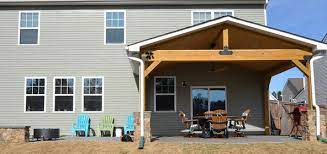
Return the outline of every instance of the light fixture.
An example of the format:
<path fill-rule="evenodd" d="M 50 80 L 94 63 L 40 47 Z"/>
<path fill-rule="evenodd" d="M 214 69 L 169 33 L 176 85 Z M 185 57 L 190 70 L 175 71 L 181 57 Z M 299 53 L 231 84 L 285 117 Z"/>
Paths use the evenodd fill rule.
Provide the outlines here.
<path fill-rule="evenodd" d="M 150 60 L 154 58 L 153 53 L 153 52 L 149 50 L 149 51 L 146 52 L 141 55 L 142 60 Z"/>
<path fill-rule="evenodd" d="M 187 87 L 187 82 L 186 81 L 182 81 L 182 87 Z"/>
<path fill-rule="evenodd" d="M 223 55 L 232 55 L 233 53 L 233 51 L 229 50 L 228 46 L 224 46 L 223 50 L 218 52 L 220 53 L 218 54 Z"/>

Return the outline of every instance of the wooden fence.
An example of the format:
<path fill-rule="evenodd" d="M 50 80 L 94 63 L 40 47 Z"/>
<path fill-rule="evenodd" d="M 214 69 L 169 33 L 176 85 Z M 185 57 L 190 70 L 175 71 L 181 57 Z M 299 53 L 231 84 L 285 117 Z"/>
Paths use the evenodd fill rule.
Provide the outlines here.
<path fill-rule="evenodd" d="M 288 102 L 283 102 L 271 101 L 269 104 L 270 109 L 271 125 L 272 129 L 279 130 L 280 130 L 280 135 L 290 135 L 291 130 L 293 126 L 292 115 L 288 114 L 293 111 L 296 106 L 297 108 L 297 104 L 292 103 Z M 321 128 L 322 136 L 325 137 L 326 137 L 327 131 L 326 132 L 327 125 L 326 127 L 327 119 L 327 107 L 325 106 L 321 106 Z M 302 125 L 304 124 L 305 116 L 304 114 L 301 119 L 301 123 Z"/>

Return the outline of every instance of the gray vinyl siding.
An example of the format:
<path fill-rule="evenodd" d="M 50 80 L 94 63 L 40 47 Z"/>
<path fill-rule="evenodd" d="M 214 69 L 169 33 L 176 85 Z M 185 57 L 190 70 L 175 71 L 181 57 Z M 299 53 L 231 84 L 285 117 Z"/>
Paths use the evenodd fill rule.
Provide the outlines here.
<path fill-rule="evenodd" d="M 235 115 L 240 116 L 247 108 L 251 109 L 250 117 L 249 117 L 247 125 L 248 131 L 262 132 L 264 127 L 263 92 L 262 88 L 263 78 L 258 74 L 240 67 L 231 65 L 224 64 L 216 65 L 217 68 L 228 66 L 226 71 L 213 73 L 208 71 L 212 64 L 204 63 L 188 63 L 166 64 L 162 64 L 165 69 L 156 70 L 149 78 L 147 84 L 147 109 L 153 111 L 154 101 L 154 76 L 176 76 L 176 100 L 177 112 L 153 112 L 151 122 L 152 131 L 153 135 L 177 135 L 184 128 L 178 116 L 178 112 L 181 111 L 185 112 L 188 118 L 190 118 L 191 110 L 191 86 L 225 86 L 227 90 L 227 111 L 229 115 Z M 182 81 L 186 81 L 189 86 L 185 87 L 182 86 Z"/>
<path fill-rule="evenodd" d="M 115 116 L 115 126 L 123 126 L 128 114 L 139 110 L 137 79 L 133 73 L 131 65 L 127 58 L 127 54 L 125 48 L 126 45 L 104 45 L 104 11 L 111 9 L 111 7 L 98 9 L 70 9 L 66 7 L 62 10 L 58 8 L 40 8 L 40 45 L 18 45 L 18 12 L 21 10 L 30 10 L 34 8 L 24 8 L 5 10 L 3 7 L 0 11 L 0 108 L 0 126 L 5 125 L 29 125 L 35 128 L 60 127 L 62 135 L 70 135 L 70 127 L 79 113 L 81 113 L 82 97 L 82 76 L 104 76 L 104 112 L 100 113 L 88 113 L 91 117 L 91 127 L 95 129 L 101 116 L 107 114 Z M 198 7 L 192 7 L 192 9 L 182 8 L 175 8 L 165 9 L 164 7 L 148 9 L 134 8 L 130 9 L 126 7 L 126 27 L 127 44 L 131 43 L 191 25 L 191 10 Z M 53 76 L 71 76 L 76 77 L 75 94 L 75 113 L 53 113 Z M 36 76 L 47 77 L 46 113 L 24 113 L 24 77 L 34 77 Z M 235 9 L 235 16 L 258 23 L 264 24 L 263 6 L 237 6 Z M 224 8 L 224 6 L 220 5 L 216 8 Z M 234 107 L 238 110 L 240 107 Z M 259 114 L 258 119 L 261 119 Z"/>
<path fill-rule="evenodd" d="M 322 105 L 327 105 L 327 68 L 327 58 L 326 56 L 322 58 L 317 60 L 314 64 L 315 81 L 316 95 L 316 100 L 317 104 Z"/>

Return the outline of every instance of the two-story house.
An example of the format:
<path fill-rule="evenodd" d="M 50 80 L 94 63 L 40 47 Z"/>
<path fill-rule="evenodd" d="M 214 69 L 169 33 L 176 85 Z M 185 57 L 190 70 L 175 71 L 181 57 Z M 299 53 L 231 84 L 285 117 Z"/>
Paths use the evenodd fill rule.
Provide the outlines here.
<path fill-rule="evenodd" d="M 129 60 L 128 56 L 142 57 L 146 65 L 146 99 L 145 110 L 152 111 L 151 128 L 153 135 L 176 135 L 183 126 L 178 119 L 178 111 L 184 111 L 188 117 L 198 116 L 209 110 L 224 109 L 231 115 L 239 115 L 246 109 L 251 109 L 247 130 L 263 133 L 269 129 L 268 87 L 271 76 L 296 65 L 301 69 L 306 56 L 312 56 L 316 50 L 326 50 L 327 45 L 318 41 L 275 29 L 266 26 L 266 10 L 267 0 L 182 0 L 178 1 L 166 0 L 114 0 L 110 1 L 102 0 L 0 0 L 0 125 L 29 125 L 33 128 L 43 128 L 52 127 L 61 128 L 61 135 L 69 135 L 71 125 L 79 113 L 87 113 L 91 118 L 91 127 L 95 127 L 103 115 L 114 115 L 116 126 L 122 126 L 130 113 L 140 111 L 139 98 L 139 73 L 137 64 Z"/>
<path fill-rule="evenodd" d="M 288 78 L 288 79 L 283 88 L 282 93 L 282 101 L 284 102 L 288 102 L 297 103 L 306 102 L 307 97 L 306 99 L 307 92 L 306 85 L 307 84 L 305 78 Z"/>

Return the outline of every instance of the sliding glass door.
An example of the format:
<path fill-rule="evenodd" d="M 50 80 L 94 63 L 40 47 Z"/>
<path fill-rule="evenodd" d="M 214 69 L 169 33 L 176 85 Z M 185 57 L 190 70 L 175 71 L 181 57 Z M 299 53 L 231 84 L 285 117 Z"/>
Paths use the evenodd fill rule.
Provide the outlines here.
<path fill-rule="evenodd" d="M 226 110 L 226 88 L 224 87 L 192 87 L 191 91 L 192 99 L 192 110 L 193 116 L 199 116 L 203 115 L 203 113 L 207 111 L 211 111 L 219 109 Z"/>

